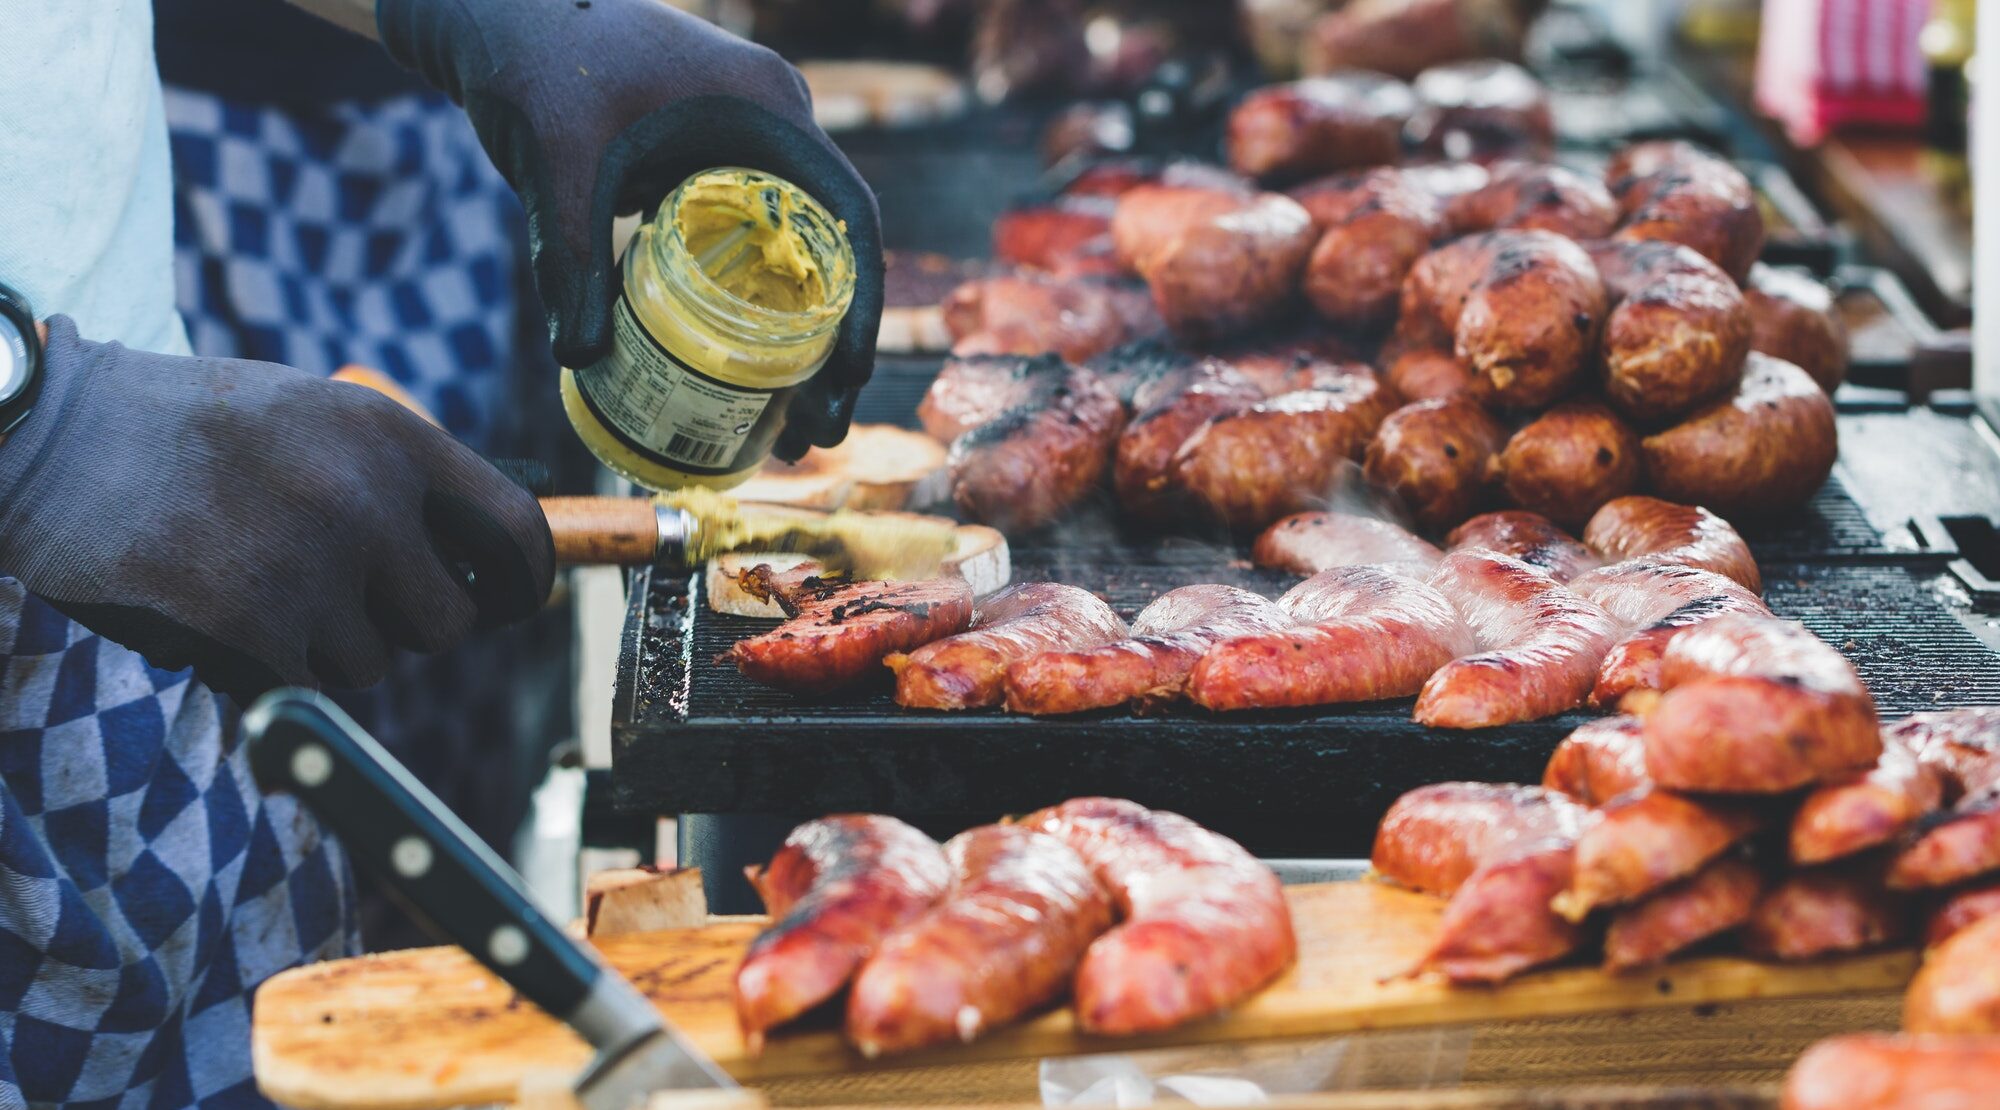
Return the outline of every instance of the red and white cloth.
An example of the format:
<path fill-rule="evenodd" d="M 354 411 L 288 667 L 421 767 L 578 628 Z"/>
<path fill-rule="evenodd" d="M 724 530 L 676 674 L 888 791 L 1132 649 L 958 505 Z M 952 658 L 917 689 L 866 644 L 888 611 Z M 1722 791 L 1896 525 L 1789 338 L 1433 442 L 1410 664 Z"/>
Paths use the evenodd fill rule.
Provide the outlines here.
<path fill-rule="evenodd" d="M 1807 146 L 1835 128 L 1854 125 L 1915 129 L 1925 118 L 1926 71 L 1917 38 L 1931 11 L 1931 0 L 1764 0 L 1756 78 L 1756 98 L 1759 109 L 1782 123 L 1793 141 Z"/>

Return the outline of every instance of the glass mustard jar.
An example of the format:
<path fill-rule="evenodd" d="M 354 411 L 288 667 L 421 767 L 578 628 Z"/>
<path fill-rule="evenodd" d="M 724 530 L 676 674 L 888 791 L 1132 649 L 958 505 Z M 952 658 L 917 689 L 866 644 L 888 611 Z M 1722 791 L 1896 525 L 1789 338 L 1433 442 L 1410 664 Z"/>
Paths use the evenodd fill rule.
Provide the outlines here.
<path fill-rule="evenodd" d="M 561 371 L 564 408 L 581 439 L 607 467 L 642 486 L 658 491 L 696 485 L 727 490 L 758 471 L 784 425 L 790 394 L 824 364 L 854 293 L 854 258 L 842 224 L 797 185 L 768 174 L 738 167 L 699 172 L 682 183 L 637 231 L 622 257 L 620 293 L 613 306 L 611 351 L 591 367 Z"/>

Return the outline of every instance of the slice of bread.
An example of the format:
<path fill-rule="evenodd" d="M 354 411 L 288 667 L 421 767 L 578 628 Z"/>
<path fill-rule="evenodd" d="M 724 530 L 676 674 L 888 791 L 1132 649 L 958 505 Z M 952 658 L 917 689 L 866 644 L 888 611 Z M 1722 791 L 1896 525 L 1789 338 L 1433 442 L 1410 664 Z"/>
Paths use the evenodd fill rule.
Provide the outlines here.
<path fill-rule="evenodd" d="M 727 492 L 739 501 L 783 505 L 822 510 L 836 509 L 846 504 L 855 486 L 847 471 L 848 455 L 844 444 L 834 449 L 813 448 L 793 464 L 772 457 L 752 478 Z"/>
<path fill-rule="evenodd" d="M 942 304 L 884 307 L 878 332 L 878 351 L 894 354 L 916 354 L 948 351 L 954 341 L 946 322 Z"/>
<path fill-rule="evenodd" d="M 846 453 L 846 473 L 854 482 L 844 507 L 871 510 L 901 510 L 909 505 L 912 492 L 924 479 L 945 468 L 947 448 L 922 432 L 889 425 L 862 425 L 852 428 L 842 447 Z"/>
<path fill-rule="evenodd" d="M 707 904 L 699 868 L 663 870 L 657 868 L 643 867 L 598 872 L 588 877 L 585 886 L 585 936 L 601 938 L 663 929 L 700 927 L 706 923 Z"/>
<path fill-rule="evenodd" d="M 907 506 L 914 487 L 945 465 L 946 448 L 925 434 L 891 425 L 865 424 L 852 427 L 846 440 L 834 448 L 812 448 L 795 464 L 773 459 L 749 480 L 729 492 L 736 500 L 823 510 L 837 509 L 900 510 Z"/>
<path fill-rule="evenodd" d="M 810 556 L 794 553 L 729 553 L 709 560 L 704 571 L 705 593 L 711 610 L 729 615 L 779 619 L 785 615 L 775 601 L 759 599 L 740 586 L 741 575 L 763 563 L 779 571 L 791 570 L 813 562 Z M 966 579 L 975 596 L 984 596 L 1005 587 L 1011 579 L 1011 556 L 1005 536 L 988 526 L 967 524 L 956 528 L 956 549 L 944 560 L 943 573 L 955 573 Z"/>

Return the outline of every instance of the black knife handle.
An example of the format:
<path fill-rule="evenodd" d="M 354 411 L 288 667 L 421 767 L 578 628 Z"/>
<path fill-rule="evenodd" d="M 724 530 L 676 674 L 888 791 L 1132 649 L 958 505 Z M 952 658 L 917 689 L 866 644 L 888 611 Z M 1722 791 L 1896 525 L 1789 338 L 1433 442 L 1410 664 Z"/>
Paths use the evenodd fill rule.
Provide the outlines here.
<path fill-rule="evenodd" d="M 335 832 L 356 864 L 383 884 L 422 924 L 441 939 L 461 946 L 528 1000 L 578 1030 L 599 1049 L 615 1049 L 663 1028 L 659 1016 L 627 981 L 607 969 L 535 907 L 517 875 L 475 836 L 391 755 L 331 702 L 306 690 L 277 690 L 259 699 L 244 715 L 243 725 L 252 772 L 263 790 L 290 792 Z"/>

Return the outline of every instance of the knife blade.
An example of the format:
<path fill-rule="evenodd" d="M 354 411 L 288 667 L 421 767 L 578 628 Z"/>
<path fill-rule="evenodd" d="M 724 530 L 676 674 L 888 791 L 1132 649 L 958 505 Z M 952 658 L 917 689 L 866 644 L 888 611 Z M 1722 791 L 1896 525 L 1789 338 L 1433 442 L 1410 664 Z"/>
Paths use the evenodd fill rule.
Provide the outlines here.
<path fill-rule="evenodd" d="M 588 1110 L 631 1110 L 657 1089 L 736 1088 L 732 1079 L 674 1029 L 636 988 L 538 910 L 518 876 L 399 763 L 334 704 L 316 693 L 293 689 L 267 693 L 244 714 L 243 727 L 252 771 L 262 790 L 290 792 L 339 837 L 353 861 L 377 880 L 435 935 L 466 950 L 520 994 L 577 1032 L 598 1051 L 576 1082 L 573 1092 Z"/>

